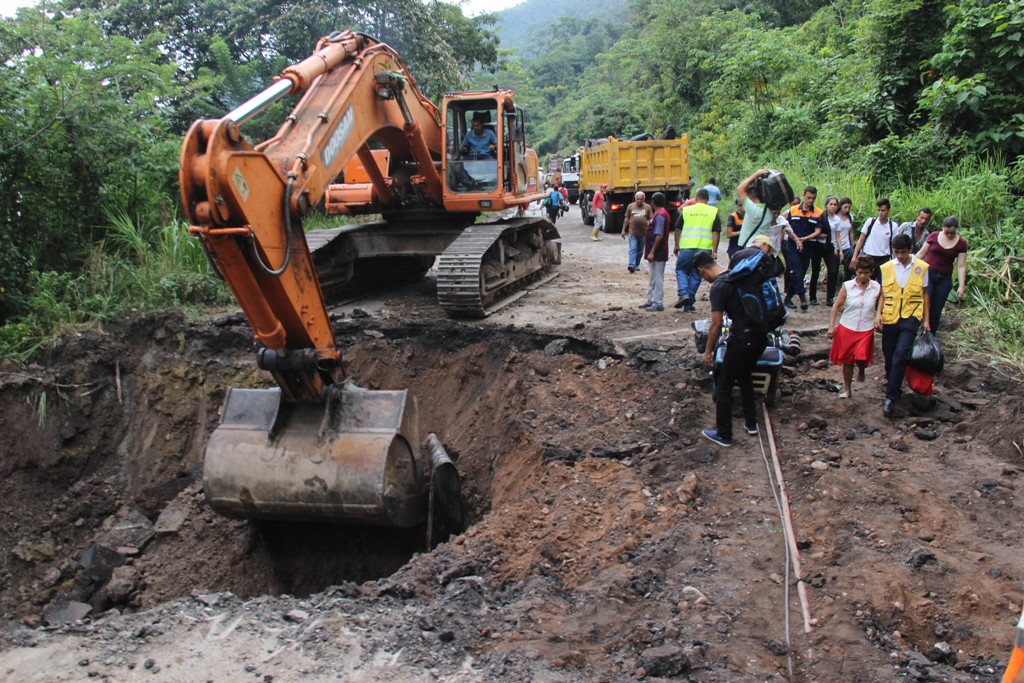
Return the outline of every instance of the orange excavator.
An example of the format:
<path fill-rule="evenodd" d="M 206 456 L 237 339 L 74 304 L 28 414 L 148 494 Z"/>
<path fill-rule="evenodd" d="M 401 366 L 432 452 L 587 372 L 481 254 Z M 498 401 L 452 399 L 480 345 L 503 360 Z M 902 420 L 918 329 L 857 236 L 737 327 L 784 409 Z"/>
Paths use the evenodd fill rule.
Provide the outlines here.
<path fill-rule="evenodd" d="M 272 374 L 277 389 L 229 389 L 220 420 L 206 447 L 203 480 L 208 502 L 220 513 L 233 517 L 348 522 L 412 528 L 426 519 L 436 481 L 446 480 L 450 499 L 457 477 L 438 442 L 422 457 L 415 399 L 405 390 L 369 391 L 348 380 L 333 333 L 320 277 L 343 286 L 367 276 L 389 282 L 424 273 L 437 260 L 438 298 L 443 309 L 452 316 L 482 316 L 525 282 L 538 280 L 560 262 L 560 244 L 554 226 L 538 217 L 474 223 L 482 213 L 521 208 L 545 195 L 537 185 L 537 154 L 526 146 L 524 113 L 509 90 L 448 94 L 439 109 L 420 93 L 395 50 L 367 36 L 343 30 L 320 40 L 313 55 L 284 71 L 274 84 L 221 119 L 195 121 L 184 140 L 180 162 L 181 199 L 195 235 L 236 297 L 255 332 L 258 366 Z M 239 126 L 272 103 L 290 94 L 302 96 L 275 136 L 254 146 L 246 141 Z M 305 234 L 301 219 L 322 203 L 330 215 L 380 214 L 384 220 Z"/>

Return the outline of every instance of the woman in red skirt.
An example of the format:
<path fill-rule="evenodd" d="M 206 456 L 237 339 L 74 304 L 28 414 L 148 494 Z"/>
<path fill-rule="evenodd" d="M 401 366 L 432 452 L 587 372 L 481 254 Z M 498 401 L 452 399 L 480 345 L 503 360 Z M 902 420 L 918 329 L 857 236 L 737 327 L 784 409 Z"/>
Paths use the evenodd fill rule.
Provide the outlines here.
<path fill-rule="evenodd" d="M 881 304 L 881 286 L 871 278 L 875 270 L 874 261 L 869 255 L 860 255 L 855 264 L 855 278 L 844 283 L 837 296 L 831 311 L 828 335 L 833 341 L 829 358 L 833 364 L 843 366 L 844 391 L 838 397 L 848 399 L 852 394 L 853 364 L 859 367 L 858 381 L 864 381 L 865 368 L 874 361 L 874 323 Z"/>

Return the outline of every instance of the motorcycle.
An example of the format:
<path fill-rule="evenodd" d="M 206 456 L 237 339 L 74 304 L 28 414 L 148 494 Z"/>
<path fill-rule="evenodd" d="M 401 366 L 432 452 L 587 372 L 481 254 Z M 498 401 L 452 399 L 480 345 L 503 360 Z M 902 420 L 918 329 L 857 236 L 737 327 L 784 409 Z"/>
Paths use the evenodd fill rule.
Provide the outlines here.
<path fill-rule="evenodd" d="M 779 371 L 783 364 L 784 355 L 798 356 L 801 348 L 800 336 L 797 332 L 778 328 L 769 333 L 766 346 L 752 375 L 755 393 L 764 397 L 765 406 L 771 407 L 775 404 L 777 393 Z M 728 316 L 724 316 L 722 332 L 716 345 L 713 356 L 713 367 L 711 374 L 713 382 L 712 393 L 716 395 L 717 381 L 720 376 L 731 322 Z M 706 348 L 711 326 L 711 319 L 693 320 L 695 343 L 698 353 L 703 354 Z"/>

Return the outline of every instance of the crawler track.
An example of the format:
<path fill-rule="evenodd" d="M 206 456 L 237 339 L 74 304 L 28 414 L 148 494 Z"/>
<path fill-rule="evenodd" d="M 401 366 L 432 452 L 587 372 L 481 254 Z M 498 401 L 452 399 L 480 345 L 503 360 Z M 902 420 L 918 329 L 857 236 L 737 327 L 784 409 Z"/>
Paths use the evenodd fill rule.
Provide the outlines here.
<path fill-rule="evenodd" d="M 441 254 L 438 265 L 438 301 L 448 316 L 455 317 L 483 317 L 520 295 L 521 287 L 539 278 L 552 266 L 560 263 L 560 243 L 556 242 L 559 236 L 553 225 L 544 219 L 522 218 L 491 224 L 471 225 Z"/>

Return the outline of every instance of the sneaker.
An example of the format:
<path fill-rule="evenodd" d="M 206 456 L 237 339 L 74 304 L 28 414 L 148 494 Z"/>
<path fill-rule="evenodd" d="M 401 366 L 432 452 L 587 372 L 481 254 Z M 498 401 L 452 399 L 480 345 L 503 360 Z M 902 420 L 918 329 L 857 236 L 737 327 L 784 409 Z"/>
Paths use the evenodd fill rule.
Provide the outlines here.
<path fill-rule="evenodd" d="M 648 310 L 654 312 L 659 312 L 664 311 L 664 306 L 660 305 L 652 305 L 648 307 Z"/>
<path fill-rule="evenodd" d="M 828 307 L 832 307 L 834 305 L 835 301 L 834 297 L 833 299 L 829 299 L 825 302 Z"/>
<path fill-rule="evenodd" d="M 686 312 L 691 313 L 696 311 L 694 310 L 696 310 L 694 305 L 690 304 L 691 305 L 684 306 L 683 311 Z"/>
<path fill-rule="evenodd" d="M 799 295 L 800 301 L 800 308 L 803 312 L 808 310 L 808 303 L 806 295 Z"/>
<path fill-rule="evenodd" d="M 681 296 L 672 306 L 677 309 L 686 307 L 690 307 L 692 303 L 692 299 L 687 296 Z"/>
<path fill-rule="evenodd" d="M 746 432 L 750 435 L 758 435 L 758 428 L 756 423 L 754 424 L 745 424 L 745 428 Z"/>
<path fill-rule="evenodd" d="M 627 268 L 630 273 L 635 273 L 636 269 L 634 266 L 630 265 Z"/>
<path fill-rule="evenodd" d="M 797 307 L 793 301 L 791 296 L 785 299 L 784 304 L 788 309 L 792 310 L 796 310 Z"/>
<path fill-rule="evenodd" d="M 643 309 L 647 309 L 652 307 L 652 306 L 651 302 L 647 302 L 643 304 L 638 306 L 638 308 Z"/>
<path fill-rule="evenodd" d="M 732 445 L 732 440 L 720 436 L 717 430 L 713 429 L 706 429 L 701 432 L 704 437 L 717 444 L 724 447 L 728 447 Z"/>
<path fill-rule="evenodd" d="M 816 299 L 811 299 L 810 298 L 809 303 L 811 306 L 818 306 L 819 304 L 818 300 Z"/>
<path fill-rule="evenodd" d="M 883 414 L 885 418 L 891 418 L 893 414 L 894 410 L 894 403 L 891 399 L 886 399 L 883 403 Z"/>

